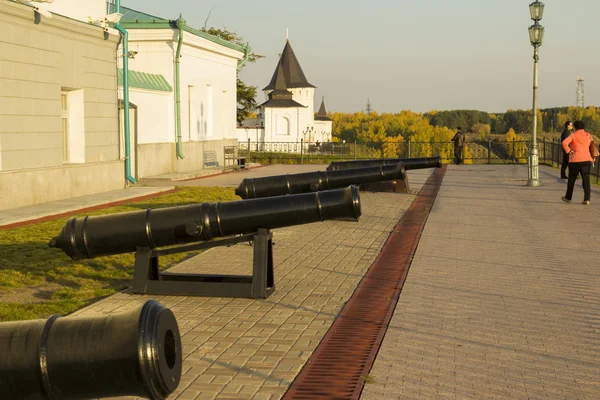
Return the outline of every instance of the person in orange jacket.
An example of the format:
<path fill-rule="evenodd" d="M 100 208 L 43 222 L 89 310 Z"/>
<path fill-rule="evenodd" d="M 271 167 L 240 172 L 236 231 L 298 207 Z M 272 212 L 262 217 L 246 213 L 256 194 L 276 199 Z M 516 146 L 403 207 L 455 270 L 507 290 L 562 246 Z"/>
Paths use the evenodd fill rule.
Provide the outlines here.
<path fill-rule="evenodd" d="M 568 177 L 568 181 L 566 194 L 561 199 L 565 202 L 570 203 L 572 198 L 575 182 L 579 174 L 581 174 L 584 193 L 584 199 L 582 204 L 589 205 L 590 201 L 591 188 L 590 183 L 590 176 L 593 160 L 590 151 L 590 144 L 593 140 L 592 136 L 584 130 L 585 127 L 583 121 L 574 121 L 574 127 L 575 131 L 564 140 L 562 142 L 562 146 L 565 152 L 569 154 Z"/>

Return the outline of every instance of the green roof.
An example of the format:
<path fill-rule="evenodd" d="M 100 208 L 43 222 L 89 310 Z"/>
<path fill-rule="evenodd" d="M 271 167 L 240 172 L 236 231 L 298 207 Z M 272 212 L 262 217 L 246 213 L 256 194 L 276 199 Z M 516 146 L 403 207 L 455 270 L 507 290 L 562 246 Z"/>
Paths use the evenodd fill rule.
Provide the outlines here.
<path fill-rule="evenodd" d="M 172 87 L 163 75 L 157 74 L 153 74 L 142 72 L 137 71 L 129 70 L 129 86 L 132 87 L 150 90 L 170 92 L 172 91 Z M 123 70 L 118 68 L 118 84 L 122 86 L 123 84 Z"/>
<path fill-rule="evenodd" d="M 137 11 L 126 7 L 120 6 L 120 12 L 123 16 L 121 17 L 122 22 L 127 21 L 169 21 L 163 18 L 157 17 L 143 12 Z"/>
<path fill-rule="evenodd" d="M 177 28 L 176 21 L 154 16 L 146 13 L 121 6 L 120 8 L 120 12 L 123 16 L 120 21 L 120 24 L 126 29 L 158 29 Z M 183 23 L 183 30 L 197 36 L 234 50 L 245 53 L 244 47 L 210 34 L 201 30 L 195 29 Z"/>

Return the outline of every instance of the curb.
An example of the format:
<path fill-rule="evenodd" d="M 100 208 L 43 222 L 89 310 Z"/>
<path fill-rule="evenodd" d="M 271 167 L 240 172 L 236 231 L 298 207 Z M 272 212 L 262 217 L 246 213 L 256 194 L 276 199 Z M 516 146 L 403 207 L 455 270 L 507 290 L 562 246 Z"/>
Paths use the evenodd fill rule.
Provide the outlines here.
<path fill-rule="evenodd" d="M 92 211 L 135 202 L 152 198 L 176 192 L 179 189 L 171 189 L 169 190 L 160 192 L 111 202 L 82 208 L 60 213 L 48 215 L 46 216 L 18 222 L 0 226 L 0 231 L 48 221 L 79 213 Z"/>

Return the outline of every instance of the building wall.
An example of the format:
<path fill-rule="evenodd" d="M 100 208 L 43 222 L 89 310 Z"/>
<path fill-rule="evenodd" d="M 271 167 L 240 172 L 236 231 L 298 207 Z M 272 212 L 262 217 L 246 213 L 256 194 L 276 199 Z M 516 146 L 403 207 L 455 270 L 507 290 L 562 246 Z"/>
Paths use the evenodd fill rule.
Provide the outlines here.
<path fill-rule="evenodd" d="M 293 99 L 306 107 L 305 112 L 310 116 L 314 115 L 314 88 L 294 88 L 288 89 L 293 95 Z"/>
<path fill-rule="evenodd" d="M 107 4 L 106 0 L 56 0 L 52 3 L 46 4 L 42 4 L 43 7 L 53 13 L 57 13 L 61 15 L 82 21 L 88 22 L 88 16 L 93 20 L 103 19 L 106 14 L 107 8 Z"/>
<path fill-rule="evenodd" d="M 236 131 L 237 131 L 237 140 L 240 142 L 247 142 L 249 138 L 252 143 L 260 142 L 264 142 L 264 136 L 265 132 L 264 128 L 252 126 L 247 128 L 243 127 L 238 127 Z"/>
<path fill-rule="evenodd" d="M 129 66 L 131 70 L 163 75 L 174 89 L 169 93 L 130 89 L 130 101 L 137 106 L 138 120 L 138 174 L 140 178 L 154 175 L 199 170 L 205 168 L 204 161 L 205 151 L 215 151 L 222 161 L 223 146 L 237 144 L 236 125 L 236 63 L 243 57 L 242 53 L 216 44 L 187 32 L 183 32 L 184 38 L 180 62 L 181 131 L 183 159 L 176 158 L 175 67 L 174 61 L 177 45 L 177 31 L 172 29 L 129 29 L 129 50 L 136 52 L 135 58 L 129 60 Z"/>
<path fill-rule="evenodd" d="M 119 143 L 115 65 L 114 54 L 118 37 L 110 35 L 106 41 L 102 29 L 57 15 L 50 19 L 44 17 L 35 25 L 31 7 L 6 0 L 0 0 L 0 156 L 0 188 L 11 187 L 15 189 L 7 199 L 3 192 L 1 207 L 7 208 L 60 199 L 124 187 L 123 167 L 119 155 Z M 74 171 L 93 173 L 95 163 L 98 170 L 95 181 L 73 175 Z M 63 120 L 69 128 L 65 143 L 63 136 Z M 67 98 L 68 108 L 63 112 L 62 94 Z M 27 192 L 26 180 L 36 183 Z M 20 175 L 23 179 L 23 185 L 13 184 Z M 107 171 L 115 171 L 112 176 Z"/>
<path fill-rule="evenodd" d="M 315 122 L 314 120 L 315 140 L 322 142 L 327 142 L 332 141 L 332 121 L 322 121 L 316 120 Z"/>
<path fill-rule="evenodd" d="M 171 173 L 196 171 L 207 168 L 222 168 L 224 164 L 224 146 L 238 145 L 237 139 L 224 139 L 224 140 L 184 142 L 182 146 L 185 157 L 183 160 L 176 160 L 174 156 L 176 151 L 176 143 L 160 143 L 144 144 L 138 145 L 138 177 L 141 178 Z M 212 163 L 205 165 L 205 160 L 213 156 L 216 158 L 216 163 Z"/>
<path fill-rule="evenodd" d="M 265 125 L 265 142 L 300 142 L 303 136 L 300 114 L 300 108 L 272 108 L 268 107 L 264 109 Z"/>
<path fill-rule="evenodd" d="M 129 101 L 137 106 L 137 127 L 138 133 L 137 144 L 163 143 L 175 142 L 174 115 L 174 93 L 145 90 L 134 88 L 130 88 Z"/>
<path fill-rule="evenodd" d="M 114 177 L 122 177 L 124 173 L 124 166 L 122 161 L 113 161 L 90 164 L 74 164 L 59 168 L 49 168 L 4 172 L 0 173 L 0 186 L 2 195 L 0 197 L 0 210 L 10 209 L 53 201 L 60 200 L 112 190 L 123 189 L 125 184 L 122 178 L 115 181 Z"/>
<path fill-rule="evenodd" d="M 307 142 L 326 141 L 331 139 L 332 126 L 331 121 L 314 121 L 314 88 L 294 88 L 288 89 L 293 95 L 293 100 L 305 106 L 305 107 L 295 109 L 289 108 L 274 109 L 268 107 L 264 109 L 265 137 L 265 141 L 281 141 L 285 142 L 294 141 L 298 141 L 302 138 Z M 294 133 L 290 135 L 281 135 L 280 123 L 276 121 L 281 118 L 293 118 L 292 124 L 295 128 Z M 267 99 L 271 90 L 263 91 Z M 242 131 L 238 130 L 238 138 L 243 138 Z"/>

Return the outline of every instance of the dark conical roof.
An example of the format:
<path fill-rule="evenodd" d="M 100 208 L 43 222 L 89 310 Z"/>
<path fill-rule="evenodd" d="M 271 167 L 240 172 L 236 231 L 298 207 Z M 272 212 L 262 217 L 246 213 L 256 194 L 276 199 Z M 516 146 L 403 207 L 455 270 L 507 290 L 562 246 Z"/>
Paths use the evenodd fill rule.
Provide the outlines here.
<path fill-rule="evenodd" d="M 278 65 L 282 64 L 283 68 L 282 70 L 285 81 L 288 88 L 297 88 L 316 87 L 308 82 L 292 49 L 288 40 L 286 44 L 280 58 Z M 279 67 L 277 67 L 269 84 L 262 90 L 271 90 L 275 88 L 279 72 Z"/>
<path fill-rule="evenodd" d="M 277 67 L 274 78 L 275 78 L 274 88 L 275 89 L 268 94 L 269 100 L 259 106 L 264 107 L 278 107 L 282 108 L 287 107 L 306 107 L 301 104 L 293 100 L 293 93 L 287 90 L 286 82 L 284 78 L 283 67 L 280 60 Z"/>
<path fill-rule="evenodd" d="M 320 106 L 319 110 L 315 118 L 315 120 L 327 121 L 331 121 L 331 119 L 327 117 L 327 113 L 324 102 L 324 98 L 322 98 L 322 102 Z"/>

